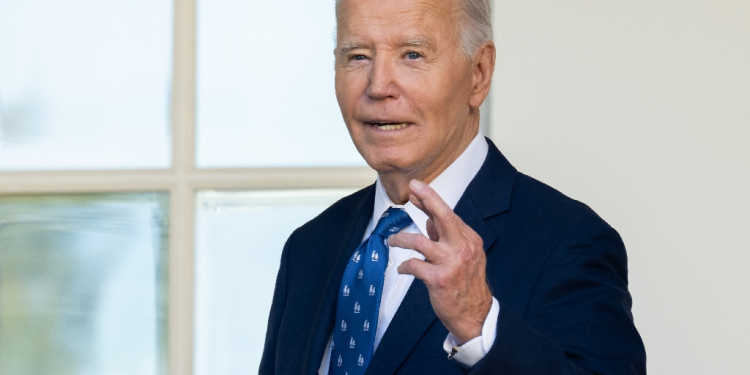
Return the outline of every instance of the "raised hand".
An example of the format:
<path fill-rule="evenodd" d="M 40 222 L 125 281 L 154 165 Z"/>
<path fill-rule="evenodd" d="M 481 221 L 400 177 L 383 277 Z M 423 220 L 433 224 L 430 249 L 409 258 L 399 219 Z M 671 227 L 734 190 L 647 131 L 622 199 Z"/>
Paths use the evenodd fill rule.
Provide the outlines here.
<path fill-rule="evenodd" d="M 445 326 L 462 344 L 481 335 L 482 327 L 492 304 L 492 295 L 486 281 L 486 260 L 481 237 L 471 228 L 462 221 L 432 188 L 418 180 L 411 180 L 410 185 L 410 201 L 426 214 L 429 218 L 426 225 L 429 238 L 421 234 L 399 233 L 389 237 L 389 245 L 418 251 L 425 256 L 425 260 L 412 258 L 398 266 L 398 272 L 402 274 L 410 274 L 423 281 L 428 288 L 432 306 L 436 314 Z"/>

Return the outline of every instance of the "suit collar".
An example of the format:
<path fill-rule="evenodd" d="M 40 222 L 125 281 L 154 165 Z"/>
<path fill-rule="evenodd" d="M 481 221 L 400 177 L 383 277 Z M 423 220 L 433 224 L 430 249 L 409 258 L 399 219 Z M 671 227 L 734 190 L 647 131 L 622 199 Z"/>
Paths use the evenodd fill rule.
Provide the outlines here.
<path fill-rule="evenodd" d="M 518 172 L 508 161 L 502 154 L 491 140 L 487 139 L 489 148 L 485 161 L 480 170 L 467 188 L 462 200 L 466 200 L 470 198 L 474 203 L 482 218 L 486 219 L 506 211 L 510 208 L 511 195 L 516 178 Z"/>

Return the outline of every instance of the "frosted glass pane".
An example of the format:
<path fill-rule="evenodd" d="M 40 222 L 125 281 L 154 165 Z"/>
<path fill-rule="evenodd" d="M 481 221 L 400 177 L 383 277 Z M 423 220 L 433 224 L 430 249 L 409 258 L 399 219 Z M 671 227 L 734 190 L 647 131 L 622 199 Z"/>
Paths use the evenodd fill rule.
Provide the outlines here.
<path fill-rule="evenodd" d="M 170 166 L 170 107 L 172 40 L 172 0 L 125 0 L 109 1 L 87 0 L 1 0 L 0 5 L 0 170 L 38 169 L 103 169 L 166 168 Z"/>
<path fill-rule="evenodd" d="M 316 1 L 303 0 L 273 1 L 219 0 L 204 1 L 198 0 L 197 71 L 197 166 L 202 167 L 345 166 L 365 165 L 351 142 L 335 98 L 333 42 L 335 27 L 334 0 Z"/>
<path fill-rule="evenodd" d="M 228 375 L 257 373 L 265 337 L 266 326 L 282 249 L 287 238 L 294 230 L 317 215 L 334 202 L 353 191 L 334 189 L 327 190 L 258 191 L 254 192 L 200 192 L 197 197 L 196 234 L 195 346 L 194 365 L 195 375 Z"/>
<path fill-rule="evenodd" d="M 167 194 L 136 194 L 132 195 L 85 195 L 30 197 L 0 197 L 0 374 L 68 375 L 133 374 L 145 375 L 166 374 L 167 290 Z"/>

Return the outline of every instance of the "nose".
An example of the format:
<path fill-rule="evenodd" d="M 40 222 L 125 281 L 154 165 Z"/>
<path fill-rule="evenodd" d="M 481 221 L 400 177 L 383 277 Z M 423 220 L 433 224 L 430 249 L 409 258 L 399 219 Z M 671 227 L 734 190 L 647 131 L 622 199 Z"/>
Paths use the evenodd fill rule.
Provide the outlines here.
<path fill-rule="evenodd" d="M 394 67 L 385 59 L 375 57 L 372 62 L 371 69 L 369 73 L 368 81 L 367 94 L 370 98 L 380 100 L 390 98 L 398 98 L 399 94 L 394 75 Z"/>

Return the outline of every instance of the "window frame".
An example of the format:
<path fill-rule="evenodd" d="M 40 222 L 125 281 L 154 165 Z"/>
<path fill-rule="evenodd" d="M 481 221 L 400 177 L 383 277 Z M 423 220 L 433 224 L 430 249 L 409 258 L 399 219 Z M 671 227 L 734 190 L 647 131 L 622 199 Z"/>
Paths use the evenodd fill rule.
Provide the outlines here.
<path fill-rule="evenodd" d="M 175 0 L 174 4 L 173 69 L 171 113 L 172 153 L 171 167 L 167 169 L 69 170 L 0 171 L 0 196 L 95 193 L 166 192 L 170 198 L 169 218 L 168 315 L 167 363 L 169 375 L 188 375 L 193 373 L 194 279 L 194 256 L 195 196 L 199 190 L 242 190 L 320 188 L 358 188 L 371 184 L 375 179 L 375 172 L 366 167 L 198 169 L 195 164 L 196 32 L 196 0 Z"/>
<path fill-rule="evenodd" d="M 373 183 L 377 174 L 368 167 L 339 167 L 198 169 L 195 162 L 196 53 L 197 0 L 174 0 L 173 19 L 173 69 L 171 109 L 172 149 L 171 167 L 166 169 L 66 170 L 0 171 L 0 196 L 23 195 L 102 193 L 167 192 L 170 198 L 169 218 L 168 315 L 167 363 L 169 375 L 193 375 L 194 281 L 194 248 L 196 193 L 202 190 L 246 190 L 332 188 L 360 188 Z M 489 137 L 490 119 L 487 113 L 490 101 L 488 97 L 481 109 L 483 114 L 481 124 L 482 132 Z"/>

